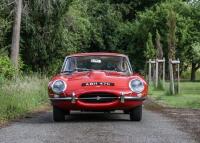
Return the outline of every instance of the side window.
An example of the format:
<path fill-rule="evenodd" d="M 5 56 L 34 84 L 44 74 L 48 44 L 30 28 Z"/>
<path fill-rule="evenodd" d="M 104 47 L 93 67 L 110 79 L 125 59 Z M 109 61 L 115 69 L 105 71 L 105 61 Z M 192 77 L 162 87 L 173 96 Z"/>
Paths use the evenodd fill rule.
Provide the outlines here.
<path fill-rule="evenodd" d="M 131 73 L 131 68 L 129 63 L 127 59 L 125 58 L 124 58 L 122 63 L 122 67 L 123 71 L 125 71 L 127 73 Z"/>
<path fill-rule="evenodd" d="M 125 71 L 130 70 L 128 68 L 128 64 L 126 60 L 125 59 L 122 65 L 123 71 Z"/>
<path fill-rule="evenodd" d="M 65 63 L 63 71 L 74 71 L 75 67 L 75 59 L 70 57 L 66 59 L 68 60 L 65 61 Z"/>

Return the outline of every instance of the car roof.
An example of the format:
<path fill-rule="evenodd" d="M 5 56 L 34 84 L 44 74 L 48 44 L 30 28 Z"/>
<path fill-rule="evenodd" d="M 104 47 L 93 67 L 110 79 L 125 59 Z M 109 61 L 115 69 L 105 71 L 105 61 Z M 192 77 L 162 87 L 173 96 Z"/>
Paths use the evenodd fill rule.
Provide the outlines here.
<path fill-rule="evenodd" d="M 117 53 L 101 52 L 91 52 L 89 53 L 78 53 L 70 55 L 68 56 L 115 56 L 128 57 L 126 55 Z"/>

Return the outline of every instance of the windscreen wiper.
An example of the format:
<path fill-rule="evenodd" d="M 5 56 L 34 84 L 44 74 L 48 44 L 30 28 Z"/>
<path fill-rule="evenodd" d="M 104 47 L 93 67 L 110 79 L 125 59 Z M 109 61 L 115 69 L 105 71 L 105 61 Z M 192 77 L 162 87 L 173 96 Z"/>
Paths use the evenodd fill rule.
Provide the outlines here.
<path fill-rule="evenodd" d="M 81 68 L 75 68 L 74 71 L 91 71 L 93 69 Z"/>
<path fill-rule="evenodd" d="M 67 70 L 60 72 L 63 73 L 71 73 L 77 71 L 91 71 L 93 69 L 81 68 L 76 68 L 72 70 Z"/>

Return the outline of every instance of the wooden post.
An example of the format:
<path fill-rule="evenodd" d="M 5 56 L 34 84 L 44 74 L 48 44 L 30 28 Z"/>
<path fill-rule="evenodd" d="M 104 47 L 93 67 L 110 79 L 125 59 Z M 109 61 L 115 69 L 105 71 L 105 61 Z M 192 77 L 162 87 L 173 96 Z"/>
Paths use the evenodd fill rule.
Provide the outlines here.
<path fill-rule="evenodd" d="M 179 74 L 180 69 L 180 65 L 178 64 L 180 64 L 180 60 L 179 59 L 177 60 L 171 60 L 170 64 L 171 66 L 171 68 L 170 73 L 172 70 L 173 80 L 170 75 L 170 81 L 173 82 L 172 87 L 172 92 L 173 94 L 178 93 L 180 93 L 180 72 Z M 175 79 L 174 75 L 175 77 L 173 70 L 173 65 L 176 66 L 177 66 L 175 73 L 177 73 L 177 79 Z M 177 82 L 176 87 L 175 89 L 174 81 L 176 81 Z"/>
<path fill-rule="evenodd" d="M 155 86 L 156 78 L 156 70 L 155 72 L 156 64 L 156 59 L 155 59 L 151 61 L 151 65 L 152 63 L 151 68 L 153 67 L 153 71 L 152 69 L 153 73 L 152 77 L 153 79 L 152 80 Z"/>
<path fill-rule="evenodd" d="M 157 58 L 155 61 L 156 65 L 155 78 L 155 85 L 157 89 L 158 86 L 158 69 L 159 63 Z"/>
<path fill-rule="evenodd" d="M 149 84 L 151 84 L 151 59 L 149 59 L 149 72 L 148 77 L 149 75 L 148 80 Z"/>
<path fill-rule="evenodd" d="M 177 81 L 177 89 L 178 87 L 177 91 L 179 95 L 180 91 L 180 63 L 179 65 L 180 61 L 178 58 L 178 63 L 179 61 L 178 66 L 177 73 L 178 71 L 177 76 L 178 74 Z"/>
<path fill-rule="evenodd" d="M 163 58 L 163 88 L 165 85 L 165 58 Z"/>
<path fill-rule="evenodd" d="M 172 59 L 169 59 L 169 65 L 170 79 L 170 90 L 173 95 L 175 94 L 174 82 L 173 69 L 172 63 Z"/>

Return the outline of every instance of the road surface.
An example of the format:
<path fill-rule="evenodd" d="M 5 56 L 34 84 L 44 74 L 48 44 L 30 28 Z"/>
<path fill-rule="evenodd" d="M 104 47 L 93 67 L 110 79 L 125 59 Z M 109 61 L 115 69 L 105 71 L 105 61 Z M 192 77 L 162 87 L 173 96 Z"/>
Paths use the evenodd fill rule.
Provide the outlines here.
<path fill-rule="evenodd" d="M 8 126 L 0 129 L 0 143 L 196 143 L 187 133 L 180 131 L 178 125 L 170 118 L 166 117 L 160 113 L 157 113 L 150 111 L 144 109 L 143 114 L 143 120 L 140 122 L 133 122 L 129 121 L 129 115 L 125 114 L 122 114 L 119 112 L 112 114 L 104 113 L 106 114 L 94 113 L 85 113 L 75 112 L 68 118 L 66 122 L 58 123 L 54 123 L 52 120 L 52 113 L 51 111 L 39 114 L 32 117 L 13 122 Z"/>

